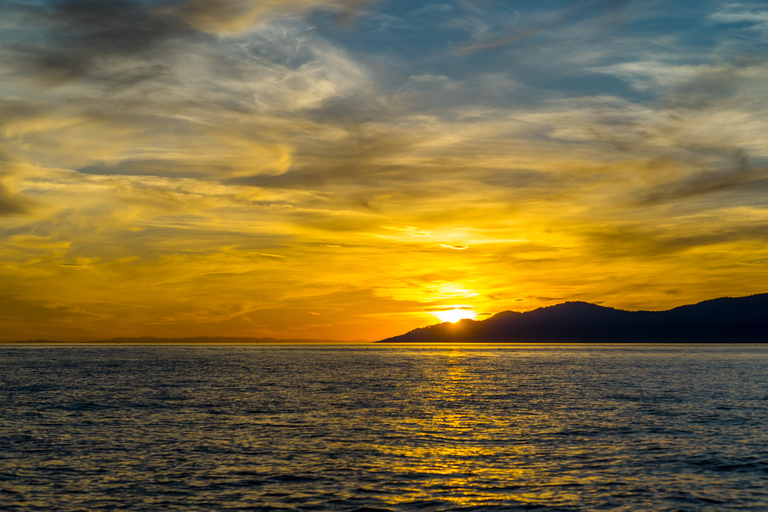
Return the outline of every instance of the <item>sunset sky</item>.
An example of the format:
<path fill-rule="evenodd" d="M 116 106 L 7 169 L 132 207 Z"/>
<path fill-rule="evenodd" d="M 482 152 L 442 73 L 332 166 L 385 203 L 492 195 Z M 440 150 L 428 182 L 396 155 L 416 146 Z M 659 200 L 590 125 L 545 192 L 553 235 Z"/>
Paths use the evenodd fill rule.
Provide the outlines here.
<path fill-rule="evenodd" d="M 442 1 L 246 0 L 102 1 L 0 0 L 0 340 L 48 339 L 79 340 L 120 336 L 235 336 L 376 340 L 440 321 L 439 312 L 456 309 L 480 319 L 504 310 L 524 311 L 569 300 L 582 300 L 619 308 L 659 310 L 721 296 L 768 292 L 768 4 L 762 2 L 623 0 L 458 0 Z"/>

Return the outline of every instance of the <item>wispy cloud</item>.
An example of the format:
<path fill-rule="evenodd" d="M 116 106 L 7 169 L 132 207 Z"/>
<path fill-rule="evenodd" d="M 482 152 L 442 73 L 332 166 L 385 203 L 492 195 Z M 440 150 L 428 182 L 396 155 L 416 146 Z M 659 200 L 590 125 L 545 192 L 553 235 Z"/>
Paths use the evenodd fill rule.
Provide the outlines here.
<path fill-rule="evenodd" d="M 745 26 L 752 30 L 758 31 L 763 36 L 768 36 L 768 12 L 762 4 L 751 4 L 736 3 L 724 5 L 722 9 L 712 14 L 709 18 L 715 22 L 726 24 L 735 24 Z"/>
<path fill-rule="evenodd" d="M 557 27 L 570 21 L 574 21 L 585 16 L 591 20 L 601 20 L 603 30 L 608 26 L 619 22 L 622 18 L 622 12 L 628 4 L 628 0 L 607 0 L 601 1 L 590 0 L 586 1 L 576 1 L 561 9 L 538 14 L 537 19 L 524 19 L 517 10 L 511 10 L 510 14 L 506 19 L 506 23 L 515 26 L 512 30 L 507 29 L 508 33 L 501 35 L 497 34 L 493 36 L 483 35 L 481 41 L 468 45 L 462 49 L 466 52 L 473 52 L 487 50 L 515 43 L 524 39 Z M 496 24 L 505 18 L 496 18 Z M 485 27 L 483 32 L 488 31 Z"/>

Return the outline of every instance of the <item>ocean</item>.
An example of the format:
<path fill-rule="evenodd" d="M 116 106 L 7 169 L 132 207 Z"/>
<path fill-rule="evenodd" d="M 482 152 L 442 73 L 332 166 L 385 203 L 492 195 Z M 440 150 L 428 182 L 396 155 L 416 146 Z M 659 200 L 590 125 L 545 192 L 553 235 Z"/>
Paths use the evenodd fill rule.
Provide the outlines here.
<path fill-rule="evenodd" d="M 131 346 L 116 345 L 0 346 L 0 511 L 182 510 L 187 511 L 252 510 L 424 511 L 482 510 L 569 511 L 768 511 L 768 346 L 750 345 L 357 345 Z"/>

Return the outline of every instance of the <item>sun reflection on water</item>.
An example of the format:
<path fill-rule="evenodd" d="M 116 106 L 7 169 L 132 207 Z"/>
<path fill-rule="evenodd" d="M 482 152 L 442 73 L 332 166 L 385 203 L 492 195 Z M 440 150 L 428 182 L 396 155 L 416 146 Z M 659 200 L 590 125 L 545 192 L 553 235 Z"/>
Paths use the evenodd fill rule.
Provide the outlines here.
<path fill-rule="evenodd" d="M 551 485 L 559 483 L 520 461 L 538 456 L 535 445 L 527 441 L 525 436 L 527 412 L 506 411 L 503 416 L 489 404 L 487 384 L 500 377 L 491 371 L 486 372 L 484 363 L 471 348 L 446 346 L 446 350 L 434 354 L 435 364 L 431 366 L 426 375 L 418 397 L 420 406 L 400 423 L 398 440 L 403 444 L 381 443 L 375 446 L 392 465 L 387 470 L 393 475 L 406 475 L 421 482 L 418 488 L 412 487 L 406 492 L 393 492 L 390 501 L 394 504 L 436 498 L 463 506 L 475 506 L 508 503 L 511 499 L 520 503 L 551 503 L 551 498 L 538 493 L 530 493 L 530 487 L 516 486 L 515 482 L 541 479 Z M 516 376 L 501 376 L 515 382 Z M 560 492 L 560 499 L 568 498 Z"/>

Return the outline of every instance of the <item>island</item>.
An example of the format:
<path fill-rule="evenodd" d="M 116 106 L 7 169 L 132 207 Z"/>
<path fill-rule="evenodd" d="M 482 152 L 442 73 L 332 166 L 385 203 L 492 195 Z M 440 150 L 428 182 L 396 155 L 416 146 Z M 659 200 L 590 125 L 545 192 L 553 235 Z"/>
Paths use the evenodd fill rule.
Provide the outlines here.
<path fill-rule="evenodd" d="M 743 297 L 724 297 L 662 311 L 626 311 L 584 302 L 567 302 L 526 312 L 504 311 L 482 321 L 466 319 L 453 323 L 445 322 L 413 330 L 405 334 L 381 340 L 376 343 L 422 343 L 427 342 L 450 343 L 693 343 L 755 343 L 768 341 L 768 293 Z"/>

